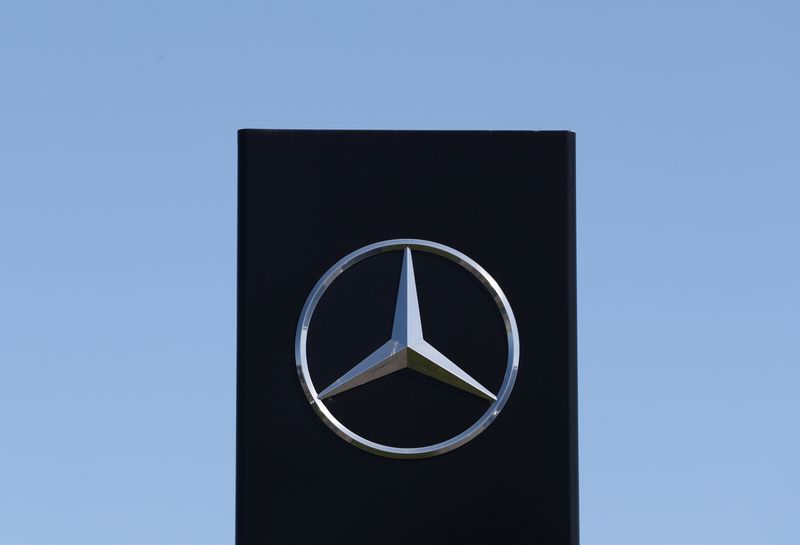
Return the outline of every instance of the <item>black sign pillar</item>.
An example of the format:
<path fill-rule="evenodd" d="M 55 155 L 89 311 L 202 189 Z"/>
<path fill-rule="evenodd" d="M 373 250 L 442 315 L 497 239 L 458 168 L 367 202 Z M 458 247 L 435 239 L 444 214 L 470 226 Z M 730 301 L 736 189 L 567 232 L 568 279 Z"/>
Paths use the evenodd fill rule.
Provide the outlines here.
<path fill-rule="evenodd" d="M 575 254 L 575 138 L 572 132 L 486 131 L 309 131 L 248 129 L 239 132 L 237 483 L 236 541 L 239 545 L 311 543 L 350 544 L 578 544 Z"/>

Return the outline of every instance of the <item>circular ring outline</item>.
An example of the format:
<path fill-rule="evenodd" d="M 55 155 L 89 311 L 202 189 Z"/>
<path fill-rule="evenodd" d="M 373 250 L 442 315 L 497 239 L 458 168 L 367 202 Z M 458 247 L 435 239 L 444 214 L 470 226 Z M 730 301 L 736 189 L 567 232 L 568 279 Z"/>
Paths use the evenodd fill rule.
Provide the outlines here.
<path fill-rule="evenodd" d="M 432 457 L 454 450 L 475 438 L 491 424 L 503 408 L 511 392 L 518 372 L 520 345 L 518 328 L 509 302 L 498 284 L 484 268 L 463 253 L 442 244 L 418 239 L 393 239 L 371 244 L 354 251 L 342 258 L 323 275 L 309 294 L 301 313 L 295 337 L 295 356 L 297 372 L 304 392 L 314 410 L 327 426 L 345 441 L 370 453 L 396 459 L 414 459 Z M 447 440 L 428 446 L 407 448 L 390 446 L 374 442 L 361 436 L 350 430 L 337 419 L 319 398 L 309 372 L 306 352 L 309 329 L 314 310 L 326 290 L 345 270 L 372 256 L 406 248 L 438 255 L 456 263 L 464 268 L 477 278 L 490 293 L 498 307 L 506 329 L 508 345 L 508 353 L 506 371 L 497 398 L 477 421 L 463 432 Z"/>

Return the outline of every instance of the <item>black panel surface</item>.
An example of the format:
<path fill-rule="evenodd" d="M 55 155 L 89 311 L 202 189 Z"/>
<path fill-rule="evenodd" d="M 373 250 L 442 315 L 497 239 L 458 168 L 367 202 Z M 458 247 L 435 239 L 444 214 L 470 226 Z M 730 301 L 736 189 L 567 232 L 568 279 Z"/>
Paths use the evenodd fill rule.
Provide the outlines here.
<path fill-rule="evenodd" d="M 577 477 L 575 288 L 574 134 L 569 132 L 243 131 L 239 133 L 237 540 L 238 545 L 303 543 L 360 544 L 577 544 Z M 339 439 L 314 413 L 299 384 L 294 361 L 295 330 L 304 302 L 321 275 L 346 254 L 368 244 L 394 238 L 418 238 L 446 244 L 476 260 L 498 281 L 513 307 L 520 333 L 521 354 L 518 378 L 510 398 L 496 421 L 476 439 L 448 454 L 421 460 L 392 460 L 364 452 Z M 347 271 L 329 288 L 314 314 L 308 348 L 312 374 L 327 385 L 389 338 L 402 254 L 396 251 L 370 259 Z M 425 337 L 493 391 L 502 382 L 506 353 L 502 323 L 488 294 L 465 270 L 436 256 L 413 253 Z M 332 399 L 331 410 L 355 430 L 376 440 L 426 444 L 460 432 L 480 415 L 485 406 L 475 397 L 406 369 Z"/>

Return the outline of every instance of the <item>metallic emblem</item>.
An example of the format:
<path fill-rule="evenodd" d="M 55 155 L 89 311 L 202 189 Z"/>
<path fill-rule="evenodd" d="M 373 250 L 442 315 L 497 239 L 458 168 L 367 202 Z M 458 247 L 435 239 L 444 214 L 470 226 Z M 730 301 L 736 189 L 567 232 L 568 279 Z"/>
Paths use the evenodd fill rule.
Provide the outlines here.
<path fill-rule="evenodd" d="M 490 425 L 504 406 L 513 387 L 518 368 L 519 354 L 519 336 L 515 320 L 509 303 L 496 281 L 477 263 L 462 253 L 438 243 L 413 239 L 395 239 L 371 244 L 347 255 L 329 269 L 313 288 L 303 308 L 296 334 L 296 365 L 302 387 L 311 405 L 326 424 L 343 439 L 369 452 L 393 458 L 421 458 L 439 455 L 459 447 L 473 439 Z M 325 405 L 323 400 L 407 367 L 489 401 L 489 407 L 478 420 L 465 431 L 445 441 L 429 446 L 406 448 L 379 444 L 358 435 L 339 422 Z M 325 291 L 340 274 L 357 263 L 374 255 L 399 250 L 404 252 L 393 325 L 390 339 L 334 382 L 318 393 L 311 379 L 307 363 L 306 348 L 310 324 L 314 310 Z M 429 252 L 453 261 L 468 270 L 492 295 L 504 322 L 508 343 L 506 372 L 500 389 L 495 395 L 425 340 L 420 315 L 412 258 L 412 250 Z"/>

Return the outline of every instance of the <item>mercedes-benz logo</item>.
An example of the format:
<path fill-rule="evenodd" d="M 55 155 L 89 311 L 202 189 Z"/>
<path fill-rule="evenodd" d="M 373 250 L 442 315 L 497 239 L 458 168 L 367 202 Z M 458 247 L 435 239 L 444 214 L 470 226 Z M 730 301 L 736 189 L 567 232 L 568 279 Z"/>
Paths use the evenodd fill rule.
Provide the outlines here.
<path fill-rule="evenodd" d="M 490 425 L 504 406 L 513 387 L 518 367 L 519 355 L 519 336 L 515 320 L 509 303 L 496 281 L 477 263 L 465 255 L 449 247 L 434 242 L 412 239 L 397 239 L 375 243 L 355 251 L 341 259 L 326 272 L 311 291 L 302 311 L 296 334 L 296 365 L 302 387 L 311 405 L 326 424 L 343 439 L 369 452 L 393 458 L 421 458 L 439 455 L 459 447 L 473 439 Z M 408 368 L 461 389 L 489 402 L 488 408 L 472 426 L 454 437 L 436 444 L 420 447 L 398 447 L 376 443 L 353 432 L 337 420 L 325 404 L 324 400 L 404 368 Z M 389 340 L 331 384 L 318 393 L 309 374 L 306 349 L 310 324 L 315 308 L 325 291 L 340 274 L 357 263 L 374 255 L 397 250 L 404 252 L 392 331 Z M 502 385 L 497 393 L 491 392 L 424 339 L 412 259 L 412 251 L 422 251 L 435 254 L 457 263 L 477 278 L 490 293 L 495 302 L 504 322 L 508 344 L 506 369 Z"/>

